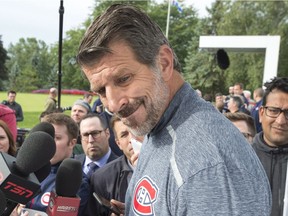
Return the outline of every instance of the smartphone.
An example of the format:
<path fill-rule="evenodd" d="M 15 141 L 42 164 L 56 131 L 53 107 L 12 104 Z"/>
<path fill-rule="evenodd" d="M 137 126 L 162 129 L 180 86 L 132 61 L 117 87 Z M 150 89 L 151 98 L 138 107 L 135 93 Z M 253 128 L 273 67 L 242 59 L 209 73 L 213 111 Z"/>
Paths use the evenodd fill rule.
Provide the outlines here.
<path fill-rule="evenodd" d="M 27 208 L 22 208 L 20 215 L 20 216 L 24 215 L 28 215 L 26 214 L 25 214 L 27 211 L 29 216 L 36 216 L 34 215 L 41 216 L 48 216 L 47 213 L 31 209 Z"/>
<path fill-rule="evenodd" d="M 94 192 L 93 191 L 93 195 L 97 201 L 100 205 L 106 208 L 117 215 L 120 215 L 121 213 L 121 211 L 116 207 L 118 206 L 115 206 L 111 205 L 110 201 L 100 196 Z"/>

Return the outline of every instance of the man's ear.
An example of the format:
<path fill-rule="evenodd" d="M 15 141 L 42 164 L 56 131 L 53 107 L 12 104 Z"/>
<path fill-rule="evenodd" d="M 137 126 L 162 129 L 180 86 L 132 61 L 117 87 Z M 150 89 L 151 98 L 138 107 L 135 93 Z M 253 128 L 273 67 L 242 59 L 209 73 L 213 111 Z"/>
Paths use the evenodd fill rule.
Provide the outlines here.
<path fill-rule="evenodd" d="M 164 80 L 164 81 L 168 81 L 171 77 L 173 73 L 174 64 L 173 61 L 173 55 L 172 51 L 170 47 L 164 44 L 160 47 L 158 55 L 158 60 L 160 67 L 161 73 Z"/>
<path fill-rule="evenodd" d="M 119 140 L 115 139 L 115 141 L 120 150 L 123 150 L 120 144 Z"/>
<path fill-rule="evenodd" d="M 76 146 L 77 140 L 75 137 L 74 139 L 70 140 L 69 145 L 70 146 L 73 148 L 74 148 L 75 144 Z"/>
<path fill-rule="evenodd" d="M 260 107 L 258 113 L 259 111 L 259 122 L 262 123 L 262 119 L 264 114 L 264 108 L 262 106 Z"/>

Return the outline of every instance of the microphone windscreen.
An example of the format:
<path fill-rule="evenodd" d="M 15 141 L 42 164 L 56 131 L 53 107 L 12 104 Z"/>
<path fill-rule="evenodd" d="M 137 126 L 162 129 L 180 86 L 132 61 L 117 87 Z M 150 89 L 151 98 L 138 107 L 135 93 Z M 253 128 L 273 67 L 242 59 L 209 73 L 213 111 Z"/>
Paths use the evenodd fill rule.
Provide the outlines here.
<path fill-rule="evenodd" d="M 6 203 L 7 204 L 5 195 L 0 189 L 0 214 L 1 216 L 4 211 L 6 207 Z"/>
<path fill-rule="evenodd" d="M 54 138 L 55 138 L 55 130 L 52 124 L 51 124 L 47 122 L 42 122 L 38 124 L 31 129 L 29 133 L 31 134 L 32 133 L 38 131 L 46 132 L 47 133 Z"/>
<path fill-rule="evenodd" d="M 225 70 L 230 66 L 230 62 L 229 57 L 225 50 L 223 49 L 219 49 L 216 54 L 217 62 L 218 66 L 223 70 Z"/>
<path fill-rule="evenodd" d="M 76 197 L 77 191 L 78 191 L 82 181 L 82 166 L 80 161 L 70 158 L 66 158 L 68 159 L 63 160 L 58 169 L 56 176 L 55 188 L 57 196 L 70 197 Z"/>
<path fill-rule="evenodd" d="M 51 165 L 50 160 L 49 162 L 38 170 L 34 172 L 34 173 L 37 178 L 39 182 L 41 182 L 50 174 L 51 170 Z"/>
<path fill-rule="evenodd" d="M 48 133 L 40 131 L 36 131 L 36 132 L 31 133 L 24 141 L 22 145 L 17 154 L 15 163 L 17 171 L 26 176 L 30 175 L 29 174 L 38 170 L 48 163 L 50 160 L 54 155 L 56 151 L 56 145 L 54 139 Z"/>

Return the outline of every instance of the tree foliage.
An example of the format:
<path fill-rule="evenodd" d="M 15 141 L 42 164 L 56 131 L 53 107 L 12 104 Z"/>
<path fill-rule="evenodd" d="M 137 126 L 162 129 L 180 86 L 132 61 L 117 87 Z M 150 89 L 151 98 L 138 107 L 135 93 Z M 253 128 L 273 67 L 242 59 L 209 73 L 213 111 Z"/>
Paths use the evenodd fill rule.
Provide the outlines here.
<path fill-rule="evenodd" d="M 7 52 L 3 46 L 3 43 L 1 38 L 2 38 L 0 34 L 0 90 L 3 90 L 2 85 L 3 87 L 3 81 L 7 80 L 8 78 L 8 70 L 6 66 L 5 67 L 5 62 L 9 59 L 7 53 Z"/>
<path fill-rule="evenodd" d="M 8 49 L 10 60 L 7 61 L 7 68 L 9 68 L 11 72 L 9 76 L 9 80 L 6 84 L 7 89 L 13 89 L 17 91 L 30 91 L 35 89 L 42 88 L 47 86 L 51 86 L 51 82 L 54 81 L 46 79 L 51 76 L 53 66 L 50 60 L 50 55 L 49 48 L 44 41 L 38 41 L 34 38 L 26 38 L 28 39 L 21 38 L 17 44 L 15 45 L 12 44 Z"/>
<path fill-rule="evenodd" d="M 183 13 L 179 12 L 176 7 L 171 6 L 169 33 L 169 41 L 178 57 L 183 68 L 183 74 L 186 80 L 191 83 L 194 88 L 199 88 L 202 92 L 215 94 L 217 92 L 227 93 L 228 87 L 236 82 L 241 82 L 245 84 L 245 88 L 252 90 L 262 85 L 264 58 L 264 53 L 228 53 L 230 60 L 230 67 L 226 70 L 221 70 L 217 65 L 215 53 L 199 50 L 199 36 L 204 35 L 281 35 L 281 41 L 278 76 L 288 76 L 287 66 L 288 47 L 288 13 L 288 1 L 249 1 L 235 0 L 233 1 L 216 1 L 207 9 L 209 16 L 201 19 L 193 8 L 182 5 Z M 58 43 L 48 47 L 45 43 L 34 38 L 21 38 L 17 43 L 8 47 L 8 56 L 0 38 L 0 78 L 5 82 L 1 86 L 19 91 L 28 91 L 40 88 L 48 88 L 52 86 L 57 86 L 58 74 Z M 76 62 L 76 57 L 80 41 L 90 23 L 110 5 L 116 3 L 123 3 L 135 5 L 146 11 L 151 18 L 157 22 L 165 34 L 166 30 L 167 14 L 168 7 L 167 0 L 160 4 L 153 0 L 142 1 L 96 0 L 91 14 L 80 27 L 67 31 L 63 40 L 62 71 L 62 88 L 75 88 L 89 90 L 89 83 L 84 79 L 80 69 Z"/>

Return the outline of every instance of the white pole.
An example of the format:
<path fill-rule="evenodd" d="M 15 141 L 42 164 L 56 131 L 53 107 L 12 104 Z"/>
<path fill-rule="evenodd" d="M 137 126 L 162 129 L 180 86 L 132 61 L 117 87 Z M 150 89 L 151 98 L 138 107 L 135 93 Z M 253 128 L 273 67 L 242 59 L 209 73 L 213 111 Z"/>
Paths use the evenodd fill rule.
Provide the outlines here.
<path fill-rule="evenodd" d="M 168 11 L 167 15 L 166 28 L 166 37 L 168 40 L 169 30 L 169 25 L 170 19 L 170 15 L 171 1 L 173 0 L 168 0 Z"/>

